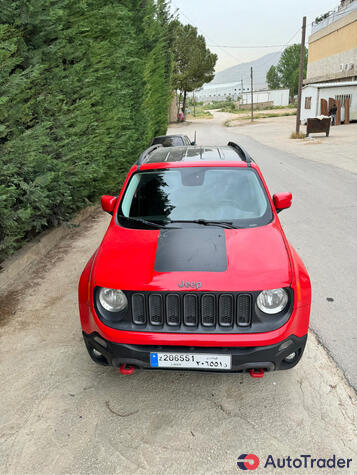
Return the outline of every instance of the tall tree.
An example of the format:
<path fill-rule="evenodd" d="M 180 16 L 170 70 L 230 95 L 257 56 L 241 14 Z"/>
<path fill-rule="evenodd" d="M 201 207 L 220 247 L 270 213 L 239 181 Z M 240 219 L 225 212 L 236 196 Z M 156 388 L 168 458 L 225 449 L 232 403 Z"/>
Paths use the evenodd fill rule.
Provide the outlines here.
<path fill-rule="evenodd" d="M 116 193 L 129 166 L 156 134 L 165 133 L 168 120 L 168 107 L 171 96 L 172 48 L 169 26 L 170 15 L 166 0 L 2 0 L 0 11 L 0 260 L 38 232 L 69 218 L 73 212 L 104 193 Z"/>
<path fill-rule="evenodd" d="M 279 75 L 275 66 L 273 64 L 268 71 L 266 75 L 266 80 L 269 88 L 272 89 L 279 89 L 281 85 L 280 84 L 280 80 Z"/>
<path fill-rule="evenodd" d="M 299 67 L 300 59 L 300 44 L 295 44 L 286 48 L 283 52 L 280 59 L 276 69 L 277 69 L 282 87 L 287 87 L 290 91 L 290 97 L 293 98 L 297 94 L 298 88 Z M 308 51 L 305 47 L 304 68 L 303 77 L 306 77 L 307 59 Z"/>
<path fill-rule="evenodd" d="M 186 105 L 187 92 L 191 92 L 200 87 L 205 83 L 210 82 L 214 76 L 214 69 L 217 59 L 217 55 L 213 54 L 206 46 L 205 38 L 197 33 L 197 29 L 191 25 L 183 25 L 176 20 L 172 24 L 174 40 L 174 61 L 173 84 L 174 88 L 177 89 L 183 93 L 183 104 L 182 108 L 185 113 Z"/>

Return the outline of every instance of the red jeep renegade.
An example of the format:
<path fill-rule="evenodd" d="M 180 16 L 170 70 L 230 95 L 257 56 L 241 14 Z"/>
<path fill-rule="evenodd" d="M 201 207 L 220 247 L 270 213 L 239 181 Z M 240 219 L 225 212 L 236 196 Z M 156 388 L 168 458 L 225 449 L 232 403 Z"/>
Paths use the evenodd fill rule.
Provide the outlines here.
<path fill-rule="evenodd" d="M 207 147 L 188 146 L 164 148 L 158 144 L 146 150 L 129 172 L 118 198 L 111 196 L 102 196 L 102 208 L 113 216 L 103 241 L 84 269 L 79 284 L 79 307 L 84 340 L 90 356 L 97 363 L 119 367 L 122 373 L 129 374 L 136 368 L 206 370 L 229 372 L 249 371 L 252 376 L 261 377 L 265 371 L 292 368 L 300 360 L 306 343 L 310 312 L 311 290 L 309 277 L 301 260 L 284 235 L 277 213 L 291 205 L 291 193 L 276 194 L 271 198 L 259 168 L 243 148 L 231 142 L 227 146 Z"/>

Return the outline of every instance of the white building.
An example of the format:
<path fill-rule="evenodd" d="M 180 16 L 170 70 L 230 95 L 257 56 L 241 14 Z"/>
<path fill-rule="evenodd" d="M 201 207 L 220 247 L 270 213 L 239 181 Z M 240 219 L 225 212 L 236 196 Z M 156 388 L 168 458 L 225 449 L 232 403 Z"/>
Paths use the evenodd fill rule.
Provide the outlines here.
<path fill-rule="evenodd" d="M 251 95 L 250 88 L 243 85 L 241 81 L 233 83 L 217 84 L 207 84 L 200 90 L 194 93 L 196 100 L 200 102 L 208 102 L 223 101 L 230 97 L 233 101 L 237 101 L 239 96 L 241 98 L 243 104 L 251 104 Z M 273 106 L 285 106 L 289 104 L 289 89 L 279 89 L 277 90 L 267 90 L 253 91 L 253 103 L 258 103 L 273 102 Z"/>
<path fill-rule="evenodd" d="M 289 89 L 278 89 L 276 90 L 271 90 L 253 91 L 253 103 L 256 104 L 269 102 L 273 102 L 273 106 L 285 106 L 289 105 Z M 251 93 L 244 93 L 241 95 L 242 99 L 242 104 L 251 104 Z"/>
<path fill-rule="evenodd" d="M 241 96 L 242 92 L 246 92 L 250 91 L 250 88 L 245 86 L 240 80 L 239 82 L 219 84 L 208 84 L 204 85 L 201 89 L 195 92 L 195 96 L 196 100 L 200 102 L 223 101 L 227 99 L 227 97 L 231 97 L 233 101 L 237 100 L 238 96 Z"/>
<path fill-rule="evenodd" d="M 347 81 L 343 82 L 336 82 L 314 83 L 304 86 L 302 92 L 301 120 L 304 124 L 307 118 L 312 118 L 321 115 L 321 100 L 324 99 L 328 103 L 330 98 L 341 101 L 341 121 L 344 121 L 345 115 L 344 105 L 345 103 L 345 99 L 348 98 L 350 103 L 350 120 L 357 120 L 357 81 Z"/>

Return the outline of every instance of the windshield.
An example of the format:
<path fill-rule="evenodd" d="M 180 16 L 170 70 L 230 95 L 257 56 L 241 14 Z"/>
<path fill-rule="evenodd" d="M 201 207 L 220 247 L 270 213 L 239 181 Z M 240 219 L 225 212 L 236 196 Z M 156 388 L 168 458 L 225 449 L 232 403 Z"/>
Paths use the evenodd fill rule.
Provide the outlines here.
<path fill-rule="evenodd" d="M 139 218 L 162 224 L 178 221 L 190 222 L 200 220 L 231 222 L 237 227 L 248 227 L 264 225 L 271 221 L 272 213 L 269 202 L 259 176 L 253 168 L 227 167 L 191 167 L 162 170 L 143 171 L 133 175 L 126 190 L 119 209 L 119 220 L 121 215 L 127 218 Z M 128 219 L 123 219 L 119 224 L 128 225 Z"/>

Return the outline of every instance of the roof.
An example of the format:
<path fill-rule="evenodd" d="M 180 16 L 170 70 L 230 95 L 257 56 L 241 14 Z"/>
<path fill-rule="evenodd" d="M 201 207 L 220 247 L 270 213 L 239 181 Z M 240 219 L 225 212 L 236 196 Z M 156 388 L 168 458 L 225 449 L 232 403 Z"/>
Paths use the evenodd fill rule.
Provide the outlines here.
<path fill-rule="evenodd" d="M 165 148 L 161 147 L 157 148 L 147 155 L 142 163 L 174 162 L 181 161 L 200 161 L 204 160 L 209 161 L 218 161 L 222 160 L 233 161 L 244 161 L 238 151 L 231 146 L 182 146 L 178 147 L 167 147 Z"/>
<path fill-rule="evenodd" d="M 321 88 L 341 87 L 348 86 L 357 86 L 357 81 L 343 81 L 339 82 L 334 82 L 314 83 L 310 83 L 305 85 L 304 88 L 310 87 Z"/>

